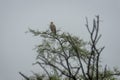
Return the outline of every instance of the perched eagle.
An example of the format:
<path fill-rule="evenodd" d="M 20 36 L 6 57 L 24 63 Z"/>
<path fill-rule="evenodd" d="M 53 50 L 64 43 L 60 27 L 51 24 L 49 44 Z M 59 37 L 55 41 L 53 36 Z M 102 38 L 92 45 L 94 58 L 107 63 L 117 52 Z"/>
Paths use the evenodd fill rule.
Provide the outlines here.
<path fill-rule="evenodd" d="M 56 34 L 56 27 L 53 23 L 52 21 L 50 24 L 50 28 L 52 33 Z"/>

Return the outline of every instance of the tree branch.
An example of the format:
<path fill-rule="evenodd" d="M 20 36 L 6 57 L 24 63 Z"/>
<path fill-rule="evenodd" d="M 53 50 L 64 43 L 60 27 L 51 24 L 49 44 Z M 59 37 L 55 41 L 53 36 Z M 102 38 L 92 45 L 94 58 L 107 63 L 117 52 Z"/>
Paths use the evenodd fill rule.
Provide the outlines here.
<path fill-rule="evenodd" d="M 60 40 L 56 37 L 56 41 L 57 39 L 59 43 L 65 56 L 65 60 L 68 68 L 68 73 L 69 71 L 70 76 L 72 76 L 71 70 L 69 64 L 68 57 L 65 51 L 64 52 L 64 48 Z"/>
<path fill-rule="evenodd" d="M 19 74 L 27 80 L 30 80 L 29 77 L 28 77 L 22 73 L 20 71 Z"/>
<path fill-rule="evenodd" d="M 82 73 L 85 79 L 86 80 L 87 78 L 85 74 L 85 73 L 82 62 L 81 63 L 80 53 L 78 51 L 77 47 L 72 39 L 70 35 L 69 36 L 68 40 L 75 52 L 76 52 L 77 56 L 76 57 L 78 58 L 80 65 L 80 68 L 77 69 L 76 74 L 75 74 L 76 76 L 79 71 L 81 67 L 82 70 Z"/>

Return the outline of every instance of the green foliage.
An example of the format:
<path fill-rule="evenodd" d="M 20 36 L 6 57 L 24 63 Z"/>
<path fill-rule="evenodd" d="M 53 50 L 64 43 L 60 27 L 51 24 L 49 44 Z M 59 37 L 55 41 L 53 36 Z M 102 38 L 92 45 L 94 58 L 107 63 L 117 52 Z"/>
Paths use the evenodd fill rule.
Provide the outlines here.
<path fill-rule="evenodd" d="M 54 75 L 50 76 L 50 80 L 62 80 L 58 77 L 59 76 Z"/>
<path fill-rule="evenodd" d="M 75 49 L 80 51 L 78 52 L 82 52 L 80 54 L 85 58 L 88 53 L 88 52 L 85 48 L 86 42 L 83 42 L 83 40 L 78 38 L 78 37 L 70 35 L 71 34 L 65 33 L 55 35 L 51 34 L 52 33 L 48 30 L 44 32 L 35 31 L 31 29 L 28 30 L 33 33 L 35 36 L 39 36 L 40 35 L 42 39 L 43 37 L 42 43 L 37 46 L 36 48 L 38 53 L 39 53 L 37 59 L 41 56 L 43 56 L 50 59 L 52 61 L 53 61 L 58 58 L 56 57 L 60 55 L 57 54 L 63 54 L 63 48 L 64 50 L 67 55 L 71 55 L 71 57 L 74 57 L 75 56 L 74 52 L 76 51 L 73 50 Z M 73 46 L 71 45 L 74 41 L 74 46 Z M 61 49 L 61 45 L 62 43 L 62 47 Z M 72 48 L 74 47 L 74 49 Z"/>
<path fill-rule="evenodd" d="M 50 66 L 52 70 L 54 73 L 50 75 L 49 76 L 49 80 L 60 80 L 60 74 L 65 76 L 67 76 L 63 78 L 66 80 L 69 79 L 70 75 L 69 70 L 66 70 L 67 67 L 70 66 L 71 74 L 75 75 L 76 71 L 76 69 L 79 69 L 77 68 L 73 69 L 73 67 L 78 67 L 82 64 L 79 64 L 79 57 L 83 63 L 84 62 L 87 66 L 88 63 L 87 63 L 89 59 L 90 53 L 89 49 L 86 48 L 90 45 L 86 42 L 85 42 L 81 39 L 68 33 L 60 32 L 60 29 L 59 32 L 58 30 L 56 35 L 53 34 L 48 30 L 42 32 L 33 30 L 31 29 L 28 30 L 36 36 L 41 36 L 42 42 L 36 47 L 38 54 L 37 59 L 41 61 L 37 62 L 38 63 L 41 65 L 43 64 L 45 69 L 46 66 Z M 116 78 L 111 74 L 115 73 L 109 70 L 107 70 L 104 72 L 100 71 L 98 77 L 102 79 L 100 80 L 104 80 L 108 79 L 112 80 L 116 80 Z M 84 79 L 84 77 L 81 73 L 80 75 L 81 72 L 76 75 L 77 78 Z M 96 76 L 95 75 L 96 71 L 92 71 L 94 72 L 93 75 L 93 80 L 96 80 Z M 36 76 L 37 78 L 37 80 L 42 80 L 41 77 Z M 69 63 L 67 64 L 66 62 L 67 58 Z M 91 65 L 91 70 L 93 69 Z M 49 71 L 47 69 L 45 70 L 48 71 L 49 74 Z M 116 71 L 117 73 L 117 70 Z"/>
<path fill-rule="evenodd" d="M 72 71 L 70 72 L 75 75 L 77 73 L 76 70 L 79 66 L 80 68 L 79 59 L 80 58 L 81 58 L 83 62 L 87 63 L 87 58 L 88 60 L 87 56 L 89 55 L 89 51 L 86 49 L 87 45 L 87 42 L 85 42 L 81 39 L 68 33 L 63 33 L 65 32 L 61 33 L 63 32 L 60 33 L 60 29 L 59 32 L 58 30 L 56 35 L 54 35 L 48 30 L 44 32 L 35 31 L 31 29 L 28 30 L 33 33 L 36 37 L 37 34 L 37 36 L 41 36 L 42 42 L 36 47 L 38 54 L 37 59 L 41 61 L 42 62 L 36 62 L 40 64 L 40 65 L 43 64 L 46 66 L 49 66 L 49 64 L 51 68 L 52 66 L 52 70 L 56 73 L 55 74 L 59 75 L 64 73 L 65 76 L 68 76 L 70 73 L 69 74 L 69 70 L 65 69 L 69 66 L 71 70 Z M 66 61 L 67 59 L 68 63 Z"/>

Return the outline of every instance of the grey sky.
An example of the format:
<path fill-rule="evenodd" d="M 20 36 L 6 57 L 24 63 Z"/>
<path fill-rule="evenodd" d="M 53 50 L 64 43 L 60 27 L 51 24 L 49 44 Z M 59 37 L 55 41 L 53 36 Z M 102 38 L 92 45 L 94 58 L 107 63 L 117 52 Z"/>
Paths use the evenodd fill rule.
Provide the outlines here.
<path fill-rule="evenodd" d="M 104 50 L 101 58 L 103 63 L 106 64 L 111 67 L 115 66 L 119 66 L 120 68 L 120 52 L 120 46 L 119 48 L 120 40 L 120 36 L 119 38 L 120 32 L 120 0 L 68 0 L 0 0 L 0 45 L 0 80 L 21 80 L 21 76 L 17 72 L 21 71 L 24 73 L 29 75 L 31 70 L 33 70 L 34 71 L 36 67 L 31 64 L 36 61 L 35 60 L 36 53 L 33 49 L 35 45 L 35 44 L 39 43 L 39 39 L 38 39 L 34 37 L 30 34 L 25 34 L 25 31 L 27 31 L 29 27 L 33 29 L 45 30 L 49 28 L 49 25 L 48 27 L 50 21 L 54 21 L 57 27 L 58 28 L 64 31 L 66 31 L 81 37 L 85 39 L 88 39 L 88 35 L 87 31 L 85 27 L 85 19 L 86 15 L 88 17 L 90 22 L 95 15 L 99 13 L 101 21 L 100 26 L 100 32 L 102 33 L 101 44 L 106 46 L 105 50 Z"/>

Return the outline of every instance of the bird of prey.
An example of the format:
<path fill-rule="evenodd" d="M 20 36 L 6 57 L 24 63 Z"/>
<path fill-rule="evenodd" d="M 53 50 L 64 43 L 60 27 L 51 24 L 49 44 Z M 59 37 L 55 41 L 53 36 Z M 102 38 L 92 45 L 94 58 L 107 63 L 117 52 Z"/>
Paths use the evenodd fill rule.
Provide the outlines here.
<path fill-rule="evenodd" d="M 56 27 L 53 23 L 52 21 L 50 24 L 50 28 L 52 33 L 56 34 Z"/>

